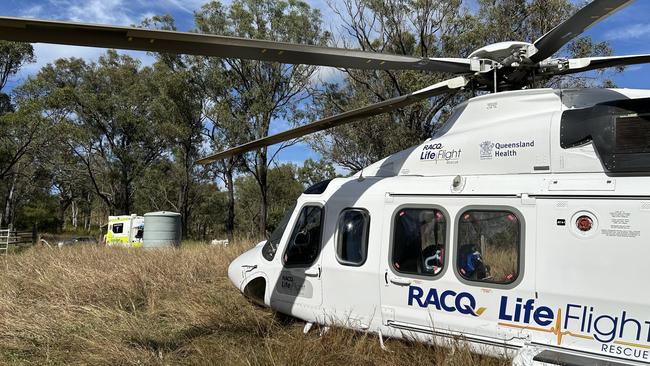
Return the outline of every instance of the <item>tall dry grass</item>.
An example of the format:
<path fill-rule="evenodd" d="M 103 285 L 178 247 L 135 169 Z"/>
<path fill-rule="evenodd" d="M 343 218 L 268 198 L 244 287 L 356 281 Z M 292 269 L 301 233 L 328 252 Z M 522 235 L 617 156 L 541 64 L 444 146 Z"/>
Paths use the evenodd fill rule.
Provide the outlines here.
<path fill-rule="evenodd" d="M 321 337 L 314 331 L 305 336 L 300 322 L 292 321 L 247 302 L 228 281 L 226 273 L 229 261 L 245 249 L 245 245 L 236 245 L 226 248 L 195 245 L 183 249 L 150 251 L 87 247 L 66 248 L 62 250 L 42 248 L 0 258 L 0 364 L 149 365 L 386 365 L 502 365 L 508 362 L 474 355 L 463 348 L 451 349 L 399 341 L 388 341 L 389 352 L 381 351 L 376 336 L 340 329 L 333 329 Z"/>
<path fill-rule="evenodd" d="M 482 256 L 484 263 L 490 267 L 490 274 L 492 282 L 503 283 L 511 282 L 512 278 L 508 276 L 511 276 L 517 277 L 518 262 L 519 258 L 518 253 L 518 247 L 514 245 L 506 247 L 499 247 L 495 245 L 486 245 L 482 252 Z"/>

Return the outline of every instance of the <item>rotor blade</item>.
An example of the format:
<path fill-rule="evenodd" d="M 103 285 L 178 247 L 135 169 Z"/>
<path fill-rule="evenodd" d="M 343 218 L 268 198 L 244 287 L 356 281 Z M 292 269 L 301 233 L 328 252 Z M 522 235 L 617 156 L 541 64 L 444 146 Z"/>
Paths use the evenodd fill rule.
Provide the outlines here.
<path fill-rule="evenodd" d="M 479 61 L 460 58 L 422 58 L 345 49 L 314 46 L 195 33 L 155 30 L 136 28 L 4 17 L 0 17 L 0 39 L 11 41 L 52 43 L 96 47 L 172 53 L 272 61 L 290 64 L 304 64 L 356 69 L 411 70 L 433 71 L 463 74 L 479 71 Z"/>
<path fill-rule="evenodd" d="M 534 45 L 537 49 L 537 53 L 533 54 L 530 58 L 534 63 L 542 61 L 554 54 L 570 41 L 581 34 L 589 28 L 630 3 L 634 0 L 595 0 L 578 11 L 571 17 L 557 26 L 534 42 Z"/>
<path fill-rule="evenodd" d="M 409 94 L 397 97 L 319 120 L 318 121 L 250 142 L 241 145 L 196 161 L 200 164 L 207 164 L 219 160 L 271 145 L 301 137 L 309 134 L 377 115 L 389 112 L 434 96 L 440 95 L 454 90 L 458 90 L 467 85 L 468 79 L 461 76 L 441 82 Z"/>
<path fill-rule="evenodd" d="M 561 75 L 570 74 L 593 70 L 613 67 L 639 64 L 650 63 L 650 54 L 643 55 L 616 56 L 608 57 L 595 57 L 571 59 L 568 60 L 568 69 L 562 69 L 555 73 Z"/>

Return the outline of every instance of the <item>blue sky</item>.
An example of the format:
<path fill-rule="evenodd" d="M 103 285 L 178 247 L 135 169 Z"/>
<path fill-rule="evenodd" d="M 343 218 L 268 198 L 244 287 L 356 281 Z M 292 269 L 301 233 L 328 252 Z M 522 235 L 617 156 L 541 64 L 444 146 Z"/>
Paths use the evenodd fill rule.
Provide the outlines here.
<path fill-rule="evenodd" d="M 156 14 L 171 14 L 175 19 L 179 30 L 185 31 L 191 29 L 193 25 L 192 12 L 207 1 L 205 0 L 18 0 L 1 0 L 0 5 L 0 15 L 76 21 L 122 25 L 138 24 L 143 18 Z M 650 0 L 637 0 L 631 5 L 590 29 L 586 34 L 591 36 L 597 41 L 608 40 L 618 55 L 631 54 L 650 53 Z M 94 60 L 104 53 L 104 49 L 39 44 L 35 46 L 37 62 L 28 66 L 18 75 L 9 82 L 9 89 L 21 83 L 30 75 L 34 74 L 44 65 L 58 58 L 75 56 Z M 617 75 L 614 79 L 618 87 L 635 88 L 650 88 L 650 65 L 629 67 L 625 74 Z M 299 144 L 284 150 L 279 156 L 281 161 L 291 161 L 300 164 L 308 157 L 317 158 L 316 154 L 305 145 Z M 327 4 L 327 0 L 307 0 L 313 7 L 321 9 L 325 19 L 324 24 L 335 25 L 337 21 Z M 151 56 L 141 52 L 124 52 L 142 60 L 144 65 L 152 62 Z M 287 127 L 285 123 L 278 121 L 272 127 L 272 132 L 277 132 Z M 326 77 L 332 73 L 323 69 L 322 74 Z"/>

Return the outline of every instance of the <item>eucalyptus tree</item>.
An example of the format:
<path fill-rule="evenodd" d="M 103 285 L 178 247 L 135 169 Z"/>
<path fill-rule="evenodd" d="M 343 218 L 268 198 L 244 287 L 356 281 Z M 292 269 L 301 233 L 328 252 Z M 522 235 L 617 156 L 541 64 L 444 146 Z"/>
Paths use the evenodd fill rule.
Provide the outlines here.
<path fill-rule="evenodd" d="M 28 150 L 36 135 L 37 129 L 31 118 L 23 119 L 28 113 L 13 114 L 15 108 L 9 94 L 5 93 L 5 88 L 11 77 L 16 75 L 23 66 L 35 61 L 32 44 L 0 41 L 0 182 L 4 181 L 12 175 L 16 165 Z"/>
<path fill-rule="evenodd" d="M 304 190 L 304 186 L 298 181 L 298 167 L 292 164 L 280 164 L 269 169 L 269 178 L 268 195 L 269 199 L 268 224 L 269 228 L 275 228 L 279 223 L 286 213 L 294 205 L 296 200 Z M 251 175 L 242 175 L 237 177 L 234 183 L 236 188 L 236 202 L 238 213 L 236 220 L 237 227 L 239 232 L 256 236 L 256 240 L 260 238 L 256 230 L 260 217 L 262 201 L 260 195 L 255 193 L 258 189 L 256 179 Z"/>
<path fill-rule="evenodd" d="M 25 65 L 35 61 L 34 51 L 32 45 L 28 43 L 21 43 L 4 41 L 0 41 L 0 95 L 2 95 L 1 104 L 0 114 L 7 111 L 8 103 L 9 99 L 7 94 L 2 93 L 7 83 L 12 76 L 16 75 L 21 68 Z"/>
<path fill-rule="evenodd" d="M 198 181 L 205 178 L 205 172 L 195 162 L 200 158 L 203 142 L 205 100 L 201 71 L 191 57 L 175 54 L 158 53 L 153 67 L 152 81 L 157 90 L 157 95 L 154 106 L 155 118 L 159 123 L 161 135 L 167 140 L 167 149 L 171 165 L 160 163 L 174 179 L 158 181 L 142 181 L 143 185 L 152 185 L 157 189 L 148 191 L 155 197 L 159 195 L 162 200 L 155 205 L 165 204 L 173 210 L 181 213 L 181 217 L 183 233 L 188 233 L 193 207 L 198 203 L 199 197 L 197 190 Z M 143 27 L 167 30 L 177 30 L 173 19 L 169 14 L 146 19 L 142 22 Z M 169 193 L 171 187 L 176 197 L 170 197 Z"/>
<path fill-rule="evenodd" d="M 36 83 L 31 80 L 21 86 L 13 88 L 12 93 L 13 98 L 10 110 L 0 116 L 0 205 L 0 226 L 5 226 L 15 222 L 15 213 L 18 205 L 26 199 L 35 188 L 34 183 L 42 182 L 43 172 L 40 164 L 41 158 L 45 152 L 44 147 L 51 138 L 53 122 L 60 116 L 42 111 L 42 95 Z M 35 179 L 38 174 L 39 179 Z"/>
<path fill-rule="evenodd" d="M 140 62 L 126 55 L 121 55 L 109 50 L 98 62 L 88 63 L 79 59 L 62 59 L 43 68 L 35 78 L 44 85 L 48 109 L 64 111 L 66 115 L 65 123 L 70 126 L 67 135 L 63 136 L 71 151 L 80 159 L 83 169 L 79 173 L 87 176 L 96 194 L 105 204 L 111 213 L 131 213 L 134 196 L 135 182 L 152 163 L 165 150 L 165 140 L 160 131 L 160 123 L 154 110 L 157 89 L 152 80 L 153 70 L 149 67 L 141 67 Z"/>
<path fill-rule="evenodd" d="M 203 65 L 211 71 L 208 75 L 219 80 L 221 87 L 216 95 L 209 95 L 212 105 L 220 105 L 213 118 L 221 143 L 230 144 L 242 138 L 248 140 L 265 137 L 269 134 L 272 120 L 292 120 L 293 110 L 309 96 L 306 90 L 316 69 L 312 66 L 290 65 L 238 59 L 214 59 L 203 59 Z M 194 14 L 198 32 L 306 44 L 324 44 L 329 36 L 321 31 L 321 16 L 319 10 L 313 9 L 304 1 L 260 0 L 235 0 L 227 6 L 215 1 L 206 4 Z M 269 198 L 269 186 L 268 169 L 273 158 L 265 147 L 244 158 L 245 167 L 253 176 L 257 184 L 261 199 L 258 230 L 261 235 L 266 235 Z M 232 161 L 225 164 L 228 171 L 238 165 Z"/>
<path fill-rule="evenodd" d="M 322 181 L 335 178 L 337 175 L 335 168 L 330 162 L 324 159 L 316 160 L 309 158 L 303 162 L 303 166 L 298 168 L 296 174 L 298 181 L 306 188 Z"/>

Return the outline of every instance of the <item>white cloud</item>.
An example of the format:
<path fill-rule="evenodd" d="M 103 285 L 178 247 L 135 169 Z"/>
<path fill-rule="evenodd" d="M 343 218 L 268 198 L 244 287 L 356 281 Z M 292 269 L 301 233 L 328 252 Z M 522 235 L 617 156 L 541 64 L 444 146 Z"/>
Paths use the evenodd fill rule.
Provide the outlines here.
<path fill-rule="evenodd" d="M 320 68 L 319 66 L 311 77 L 311 83 L 315 85 L 321 85 L 324 83 L 335 83 L 339 84 L 343 81 L 345 76 L 344 72 L 336 68 L 332 67 L 327 67 L 321 66 Z"/>
<path fill-rule="evenodd" d="M 127 10 L 128 9 L 123 0 L 91 0 L 89 1 L 79 2 L 75 4 L 71 4 L 68 8 L 69 20 L 84 22 L 91 22 L 111 24 L 129 25 L 136 23 Z"/>
<path fill-rule="evenodd" d="M 158 7 L 165 9 L 174 8 L 179 9 L 192 15 L 194 11 L 199 9 L 202 5 L 209 1 L 207 0 L 163 0 L 158 2 Z M 151 3 L 147 0 L 140 0 L 140 4 L 147 5 Z"/>
<path fill-rule="evenodd" d="M 21 16 L 31 18 L 37 18 L 43 15 L 44 13 L 44 9 L 43 5 L 35 5 L 21 11 L 20 14 Z"/>
<path fill-rule="evenodd" d="M 23 9 L 18 12 L 19 16 L 46 19 L 59 19 L 67 21 L 121 25 L 128 25 L 139 23 L 141 19 L 154 14 L 159 7 L 164 9 L 164 3 L 169 3 L 167 7 L 173 6 L 177 7 L 188 6 L 200 0 L 164 0 L 160 3 L 156 3 L 156 9 L 153 9 L 151 3 L 140 0 L 142 7 L 127 0 L 48 0 L 44 3 Z M 12 84 L 17 85 L 24 81 L 29 75 L 34 75 L 44 66 L 60 58 L 76 57 L 95 62 L 107 49 L 49 44 L 34 44 L 36 63 L 25 66 L 16 77 L 12 79 Z M 143 66 L 152 65 L 154 58 L 144 52 L 130 51 L 118 51 L 123 54 L 127 54 L 141 61 Z"/>
<path fill-rule="evenodd" d="M 133 24 L 139 17 L 134 17 L 134 13 L 126 0 L 87 0 L 83 1 L 75 0 L 47 0 L 45 4 L 35 5 L 22 10 L 18 13 L 22 16 L 35 18 L 58 19 L 79 22 L 84 22 L 126 25 Z"/>
<path fill-rule="evenodd" d="M 606 32 L 605 37 L 608 40 L 627 40 L 636 39 L 650 35 L 650 23 L 637 23 L 614 29 Z"/>

